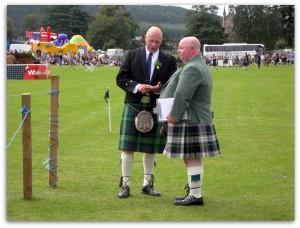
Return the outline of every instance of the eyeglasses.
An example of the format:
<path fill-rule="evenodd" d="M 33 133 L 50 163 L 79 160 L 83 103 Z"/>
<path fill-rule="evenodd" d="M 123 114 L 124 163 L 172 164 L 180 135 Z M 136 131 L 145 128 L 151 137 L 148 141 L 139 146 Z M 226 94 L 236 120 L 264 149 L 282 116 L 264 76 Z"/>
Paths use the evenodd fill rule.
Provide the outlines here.
<path fill-rule="evenodd" d="M 186 46 L 184 47 L 180 46 L 179 45 L 178 50 L 182 50 L 189 47 L 193 47 L 191 46 Z"/>
<path fill-rule="evenodd" d="M 186 48 L 197 48 L 197 47 L 193 45 L 188 45 L 190 46 L 186 46 L 184 47 L 180 46 L 179 45 L 178 50 L 182 50 Z"/>

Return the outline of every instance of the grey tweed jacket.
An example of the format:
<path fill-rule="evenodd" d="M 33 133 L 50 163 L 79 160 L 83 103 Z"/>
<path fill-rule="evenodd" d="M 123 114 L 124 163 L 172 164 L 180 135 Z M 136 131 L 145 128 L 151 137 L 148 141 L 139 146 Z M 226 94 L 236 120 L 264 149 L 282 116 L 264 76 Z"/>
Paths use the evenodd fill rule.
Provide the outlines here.
<path fill-rule="evenodd" d="M 194 57 L 187 62 L 184 67 L 178 69 L 164 85 L 160 94 L 160 98 L 169 98 L 174 97 L 174 101 L 173 105 L 171 109 L 170 116 L 178 122 L 181 121 L 186 121 L 190 123 L 194 123 L 199 124 L 199 123 L 208 124 L 212 123 L 211 105 L 212 85 L 212 77 L 209 69 L 205 62 L 200 59 L 200 57 Z M 183 113 L 187 110 L 190 115 L 190 120 L 181 120 Z"/>

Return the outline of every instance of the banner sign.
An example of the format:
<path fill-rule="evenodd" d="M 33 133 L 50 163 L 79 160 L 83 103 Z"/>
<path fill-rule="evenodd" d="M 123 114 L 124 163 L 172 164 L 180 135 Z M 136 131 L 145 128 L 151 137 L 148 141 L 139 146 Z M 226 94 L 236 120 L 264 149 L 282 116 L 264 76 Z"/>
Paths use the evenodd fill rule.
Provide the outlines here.
<path fill-rule="evenodd" d="M 51 77 L 50 72 L 50 68 L 48 64 L 28 64 L 24 71 L 24 79 L 27 80 L 45 79 L 47 79 Z"/>

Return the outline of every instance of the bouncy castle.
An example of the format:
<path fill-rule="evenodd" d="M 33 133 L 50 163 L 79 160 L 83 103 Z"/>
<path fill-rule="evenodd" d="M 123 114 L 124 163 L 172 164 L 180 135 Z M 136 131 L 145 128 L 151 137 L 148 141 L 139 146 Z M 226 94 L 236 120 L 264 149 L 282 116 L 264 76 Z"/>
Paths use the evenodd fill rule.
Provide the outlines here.
<path fill-rule="evenodd" d="M 50 42 L 52 38 L 53 40 L 57 38 L 57 34 L 52 32 L 51 31 L 50 27 L 47 27 L 47 31 L 45 31 L 44 27 L 41 27 L 40 32 L 27 31 L 26 34 L 26 36 L 30 41 L 31 39 L 36 40 L 42 42 Z"/>

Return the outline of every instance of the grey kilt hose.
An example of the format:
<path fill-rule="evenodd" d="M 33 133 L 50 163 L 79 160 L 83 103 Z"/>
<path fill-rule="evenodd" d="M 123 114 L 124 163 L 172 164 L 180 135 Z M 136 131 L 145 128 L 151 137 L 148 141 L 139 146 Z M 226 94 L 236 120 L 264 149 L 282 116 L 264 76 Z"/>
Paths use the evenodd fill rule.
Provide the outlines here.
<path fill-rule="evenodd" d="M 142 152 L 147 153 L 162 153 L 164 149 L 166 141 L 166 138 L 160 135 L 161 122 L 158 124 L 156 114 L 152 114 L 154 124 L 152 129 L 150 132 L 144 133 L 138 131 L 135 126 L 135 118 L 139 112 L 145 110 L 151 112 L 153 111 L 153 105 L 144 103 L 125 103 L 120 128 L 119 150 L 128 151 Z"/>
<path fill-rule="evenodd" d="M 168 130 L 167 141 L 163 154 L 170 158 L 195 158 L 210 157 L 215 156 L 220 154 L 220 149 L 218 140 L 215 129 L 213 124 L 194 124 L 182 122 L 175 124 L 168 123 Z"/>

